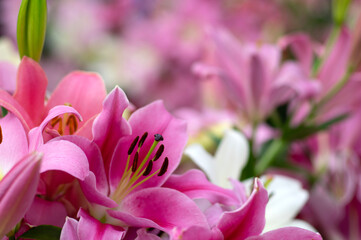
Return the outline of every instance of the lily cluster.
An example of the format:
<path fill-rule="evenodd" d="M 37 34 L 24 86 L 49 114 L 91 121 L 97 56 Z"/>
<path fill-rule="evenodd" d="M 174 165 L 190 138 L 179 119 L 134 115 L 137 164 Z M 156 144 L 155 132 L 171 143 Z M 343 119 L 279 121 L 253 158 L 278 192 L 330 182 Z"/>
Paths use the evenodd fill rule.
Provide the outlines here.
<path fill-rule="evenodd" d="M 231 180 L 232 189 L 223 188 L 208 181 L 205 175 L 199 170 L 190 170 L 181 175 L 173 174 L 181 159 L 182 153 L 187 141 L 186 122 L 173 117 L 159 100 L 137 110 L 133 109 L 121 88 L 116 87 L 107 96 L 102 80 L 97 74 L 84 72 L 73 72 L 64 78 L 49 98 L 45 100 L 46 76 L 38 63 L 24 56 L 17 73 L 16 86 L 14 95 L 2 90 L 0 96 L 1 105 L 7 109 L 0 121 L 1 131 L 0 152 L 1 156 L 0 207 L 1 211 L 0 237 L 4 239 L 24 238 L 39 226 L 50 225 L 62 228 L 60 239 L 265 239 L 276 239 L 290 235 L 294 239 L 321 239 L 320 235 L 315 232 L 295 227 L 265 229 L 266 209 L 272 198 L 259 178 L 248 184 L 239 182 L 236 178 Z"/>

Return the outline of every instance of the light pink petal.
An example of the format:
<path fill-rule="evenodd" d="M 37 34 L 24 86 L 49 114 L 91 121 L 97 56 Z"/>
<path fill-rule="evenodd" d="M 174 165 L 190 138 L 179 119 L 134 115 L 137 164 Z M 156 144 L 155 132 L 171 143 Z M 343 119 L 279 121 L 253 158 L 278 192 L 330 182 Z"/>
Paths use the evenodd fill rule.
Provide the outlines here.
<path fill-rule="evenodd" d="M 177 232 L 175 228 L 173 231 L 174 235 L 171 235 L 171 239 L 186 240 L 202 239 L 203 240 L 224 240 L 223 235 L 217 228 L 213 229 L 197 226 L 191 226 L 191 227 L 185 230 L 180 230 Z"/>
<path fill-rule="evenodd" d="M 298 240 L 302 239 L 303 240 L 322 240 L 322 238 L 320 234 L 307 230 L 301 228 L 293 227 L 285 227 L 287 228 L 283 228 L 271 231 L 265 233 L 260 236 L 255 236 L 247 238 L 247 240 L 278 240 L 282 239 L 293 240 Z"/>
<path fill-rule="evenodd" d="M 137 231 L 137 238 L 134 240 L 161 240 L 161 238 L 154 234 L 149 233 L 145 230 L 147 229 L 142 228 Z"/>
<path fill-rule="evenodd" d="M 6 62 L 0 62 L 0 88 L 12 94 L 13 93 L 14 93 L 16 86 L 16 78 L 17 70 L 16 66 L 10 63 Z"/>
<path fill-rule="evenodd" d="M 80 224 L 74 219 L 70 218 L 66 218 L 66 220 L 61 233 L 60 240 L 80 240 L 77 233 L 78 224 Z"/>
<path fill-rule="evenodd" d="M 137 189 L 159 186 L 165 182 L 165 181 L 177 167 L 180 161 L 184 147 L 186 143 L 187 139 L 186 125 L 184 121 L 177 119 L 170 114 L 165 108 L 162 101 L 156 101 L 138 110 L 131 115 L 129 122 L 132 128 L 132 135 L 121 140 L 117 147 L 111 164 L 110 175 L 110 183 L 112 190 L 116 187 L 121 177 L 127 161 L 129 148 L 134 139 L 138 136 L 141 138 L 144 133 L 147 132 L 148 136 L 140 150 L 139 154 L 138 167 L 147 154 L 153 143 L 155 134 L 161 134 L 165 140 L 159 142 L 157 147 L 150 156 L 150 160 L 154 157 L 161 144 L 164 144 L 164 151 L 160 158 L 153 162 L 153 166 L 151 172 L 146 176 L 142 176 L 136 181 L 139 182 L 161 168 L 167 156 L 169 160 L 167 171 L 161 176 L 156 175 L 140 185 Z M 132 164 L 136 150 L 136 149 L 132 152 L 130 166 Z M 146 163 L 143 168 L 145 169 L 147 165 Z"/>
<path fill-rule="evenodd" d="M 53 201 L 48 201 L 39 197 L 35 197 L 33 202 L 30 208 L 25 215 L 25 220 L 30 224 L 35 226 L 42 225 L 52 225 L 60 227 L 64 225 L 66 218 L 67 212 L 63 204 L 59 202 Z"/>
<path fill-rule="evenodd" d="M 46 107 L 47 111 L 53 107 L 57 105 L 71 104 L 72 108 L 73 107 L 80 113 L 84 120 L 84 122 L 79 124 L 79 128 L 89 119 L 95 115 L 101 112 L 102 108 L 102 103 L 106 96 L 106 90 L 103 81 L 99 75 L 95 73 L 81 72 L 72 72 L 63 79 L 58 85 L 50 97 Z"/>
<path fill-rule="evenodd" d="M 189 197 L 193 199 L 198 198 L 203 198 L 207 199 L 212 203 L 220 203 L 228 205 L 234 205 L 239 202 L 237 198 L 231 190 L 221 188 L 209 182 L 203 172 L 195 169 L 189 171 L 182 175 L 171 175 L 168 180 L 164 183 L 163 187 L 171 188 L 181 192 L 185 194 Z"/>
<path fill-rule="evenodd" d="M 122 117 L 124 110 L 129 106 L 129 102 L 125 94 L 119 87 L 115 87 L 112 92 L 108 94 L 103 104 L 103 110 L 94 121 L 93 128 L 93 133 L 94 141 L 99 147 L 102 153 L 106 173 L 108 174 L 111 158 L 117 143 L 119 139 L 130 134 L 131 130 L 129 125 L 126 120 Z"/>
<path fill-rule="evenodd" d="M 22 106 L 7 92 L 1 89 L 0 90 L 0 105 L 8 110 L 18 117 L 27 132 L 31 129 L 30 128 L 34 126 L 33 122 L 30 118 L 28 114 Z"/>
<path fill-rule="evenodd" d="M 63 136 L 56 139 L 60 140 L 64 140 L 69 141 L 75 144 L 76 145 L 85 153 L 89 163 L 89 170 L 94 173 L 94 175 L 96 179 L 96 189 L 106 195 L 109 193 L 109 188 L 107 178 L 103 164 L 103 161 L 101 153 L 97 145 L 93 142 L 83 137 L 77 136 L 67 135 L 69 136 Z"/>
<path fill-rule="evenodd" d="M 256 110 L 261 110 L 262 105 L 261 107 L 262 100 L 267 94 L 267 88 L 268 86 L 265 66 L 263 65 L 262 60 L 258 54 L 255 54 L 250 57 L 250 79 L 249 77 L 250 84 L 250 91 L 252 96 L 251 99 L 253 106 Z"/>
<path fill-rule="evenodd" d="M 147 188 L 133 193 L 127 196 L 120 204 L 119 210 L 108 210 L 109 215 L 124 222 L 127 225 L 135 227 L 153 227 L 164 231 L 169 232 L 175 227 L 186 229 L 192 226 L 208 227 L 207 221 L 204 215 L 193 201 L 185 195 L 172 189 L 164 188 Z"/>
<path fill-rule="evenodd" d="M 225 212 L 222 216 L 217 226 L 222 232 L 226 240 L 227 239 L 244 239 L 250 236 L 259 235 L 262 231 L 264 227 L 265 223 L 265 211 L 266 205 L 268 201 L 268 196 L 267 192 L 262 185 L 261 181 L 257 178 L 254 183 L 254 187 L 253 191 L 251 195 L 245 204 L 238 209 L 229 212 Z"/>
<path fill-rule="evenodd" d="M 44 71 L 37 62 L 27 57 L 23 57 L 23 58 L 19 66 L 17 78 L 16 90 L 14 94 L 14 98 L 25 110 L 29 115 L 35 124 L 39 124 L 43 118 L 44 112 L 44 106 L 45 94 L 48 82 Z"/>
<path fill-rule="evenodd" d="M 311 70 L 311 67 L 313 59 L 313 49 L 311 40 L 308 35 L 299 33 L 297 34 L 290 35 L 285 37 L 280 40 L 280 44 L 283 49 L 290 47 L 292 51 L 295 55 L 300 63 L 305 74 L 309 74 Z"/>
<path fill-rule="evenodd" d="M 343 76 L 346 72 L 347 63 L 349 58 L 351 47 L 351 37 L 349 33 L 346 29 L 342 29 L 340 33 L 339 38 L 335 44 L 333 49 L 329 55 L 327 59 L 322 66 L 318 78 L 319 78 L 323 88 L 322 91 L 323 95 L 331 89 Z"/>
<path fill-rule="evenodd" d="M 80 180 L 84 180 L 89 173 L 89 165 L 87 157 L 83 151 L 76 145 L 70 142 L 63 140 L 56 140 L 56 139 L 39 147 L 37 151 L 43 153 L 43 163 L 41 169 L 41 173 L 52 170 L 57 170 L 65 172 Z"/>
<path fill-rule="evenodd" d="M 45 128 L 52 119 L 63 114 L 68 113 L 73 114 L 78 117 L 78 118 L 81 122 L 82 119 L 78 112 L 73 108 L 68 106 L 56 106 L 50 110 L 48 114 L 38 127 L 33 128 L 29 133 L 29 151 L 33 151 L 42 145 L 44 142 L 43 136 L 43 132 Z"/>
<path fill-rule="evenodd" d="M 80 240 L 98 240 L 102 239 L 111 240 L 117 240 L 122 239 L 125 233 L 124 229 L 120 227 L 108 224 L 104 224 L 102 223 L 98 220 L 90 216 L 87 212 L 82 209 L 81 208 L 78 214 L 80 218 L 78 226 L 78 235 Z"/>
<path fill-rule="evenodd" d="M 26 134 L 22 124 L 16 116 L 10 112 L 4 117 L 0 119 L 0 125 L 2 132 L 2 141 L 0 145 L 0 171 L 3 175 L 7 173 L 13 166 L 25 156 L 28 155 L 28 143 Z"/>
<path fill-rule="evenodd" d="M 39 180 L 40 158 L 42 157 L 38 153 L 34 153 L 29 155 L 16 164 L 4 177 L 0 182 L 0 239 L 6 234 L 19 222 L 33 202 Z"/>

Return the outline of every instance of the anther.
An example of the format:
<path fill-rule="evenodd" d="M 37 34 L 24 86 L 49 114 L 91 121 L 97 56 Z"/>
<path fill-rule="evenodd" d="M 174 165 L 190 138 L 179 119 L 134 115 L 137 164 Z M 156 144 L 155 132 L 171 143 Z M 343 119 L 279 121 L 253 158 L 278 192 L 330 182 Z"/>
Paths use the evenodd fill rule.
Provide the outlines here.
<path fill-rule="evenodd" d="M 143 172 L 143 176 L 145 176 L 149 175 L 152 169 L 153 165 L 153 161 L 149 161 L 149 162 L 146 168 L 144 174 Z"/>
<path fill-rule="evenodd" d="M 164 139 L 162 135 L 160 134 L 155 134 L 154 137 L 155 137 L 155 141 L 159 141 L 157 142 L 162 141 L 164 140 Z"/>
<path fill-rule="evenodd" d="M 53 118 L 50 122 L 50 124 L 53 128 L 61 119 L 59 117 L 57 117 Z"/>
<path fill-rule="evenodd" d="M 135 172 L 137 168 L 138 158 L 139 157 L 138 152 L 136 152 L 133 160 L 132 168 L 132 172 Z"/>
<path fill-rule="evenodd" d="M 162 176 L 165 172 L 166 173 L 168 167 L 169 161 L 167 156 L 166 158 L 165 158 L 159 173 L 158 176 Z"/>
<path fill-rule="evenodd" d="M 139 136 L 137 136 L 133 141 L 128 150 L 128 155 L 131 155 L 139 139 Z"/>
<path fill-rule="evenodd" d="M 148 132 L 145 132 L 141 138 L 138 144 L 139 149 L 140 148 L 140 146 L 141 148 L 144 143 L 148 135 Z"/>
<path fill-rule="evenodd" d="M 159 159 L 162 154 L 164 150 L 164 145 L 162 144 L 158 149 L 154 157 L 153 161 L 155 161 Z"/>
<path fill-rule="evenodd" d="M 72 134 L 77 130 L 78 126 L 78 124 L 75 116 L 74 115 L 70 115 L 67 120 L 66 123 L 67 126 L 69 126 L 69 133 Z"/>
<path fill-rule="evenodd" d="M 0 145 L 2 143 L 3 139 L 2 129 L 0 125 Z"/>

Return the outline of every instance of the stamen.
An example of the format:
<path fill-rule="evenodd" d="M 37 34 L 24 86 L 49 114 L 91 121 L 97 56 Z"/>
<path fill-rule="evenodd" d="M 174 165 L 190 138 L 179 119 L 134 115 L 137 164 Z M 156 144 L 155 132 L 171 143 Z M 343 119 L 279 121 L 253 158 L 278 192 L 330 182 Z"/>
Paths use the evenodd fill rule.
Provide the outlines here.
<path fill-rule="evenodd" d="M 139 156 L 138 152 L 136 152 L 133 160 L 132 168 L 132 172 L 135 172 L 137 169 L 137 165 Z"/>
<path fill-rule="evenodd" d="M 69 116 L 66 122 L 66 125 L 69 126 L 69 132 L 71 135 L 77 130 L 78 126 L 78 124 L 75 116 L 73 114 Z"/>
<path fill-rule="evenodd" d="M 0 125 L 0 145 L 2 143 L 3 139 L 2 129 Z"/>
<path fill-rule="evenodd" d="M 154 157 L 153 161 L 155 161 L 159 159 L 162 154 L 164 150 L 164 145 L 162 144 L 158 149 Z"/>
<path fill-rule="evenodd" d="M 139 136 L 137 136 L 133 141 L 131 145 L 130 146 L 129 150 L 128 151 L 128 155 L 131 155 L 139 139 Z"/>
<path fill-rule="evenodd" d="M 164 140 L 164 139 L 162 135 L 160 134 L 155 134 L 154 137 L 155 137 L 155 141 L 159 141 L 157 142 L 162 141 Z"/>
<path fill-rule="evenodd" d="M 142 146 L 144 143 L 148 135 L 148 132 L 145 132 L 141 138 L 138 144 L 138 148 L 142 147 Z"/>
<path fill-rule="evenodd" d="M 60 118 L 58 117 L 53 118 L 50 122 L 50 124 L 53 128 L 60 120 Z"/>
<path fill-rule="evenodd" d="M 169 162 L 168 157 L 166 157 L 163 163 L 159 173 L 158 176 L 162 176 L 165 172 L 166 173 L 168 166 Z"/>
<path fill-rule="evenodd" d="M 146 168 L 144 174 L 143 172 L 143 176 L 145 176 L 149 175 L 152 169 L 153 163 L 153 161 L 149 161 L 149 162 Z"/>

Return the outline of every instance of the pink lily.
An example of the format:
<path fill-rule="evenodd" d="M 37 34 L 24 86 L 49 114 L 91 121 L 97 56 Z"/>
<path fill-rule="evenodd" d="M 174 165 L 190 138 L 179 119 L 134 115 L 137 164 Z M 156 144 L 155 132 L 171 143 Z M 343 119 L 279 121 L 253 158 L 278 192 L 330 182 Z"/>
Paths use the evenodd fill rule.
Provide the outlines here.
<path fill-rule="evenodd" d="M 303 73 L 301 66 L 294 62 L 286 62 L 281 65 L 281 50 L 278 46 L 265 44 L 258 46 L 254 44 L 245 44 L 242 46 L 238 40 L 230 34 L 224 30 L 214 31 L 210 34 L 215 46 L 215 66 L 211 67 L 199 65 L 195 66 L 195 70 L 204 77 L 215 76 L 221 79 L 230 101 L 241 113 L 244 118 L 248 121 L 257 123 L 261 121 L 270 114 L 272 110 L 281 104 L 295 97 L 302 98 L 308 98 L 317 92 L 318 86 L 309 81 L 307 76 Z"/>
<path fill-rule="evenodd" d="M 59 84 L 45 104 L 45 95 L 47 84 L 47 79 L 44 72 L 38 63 L 29 58 L 24 57 L 19 65 L 16 83 L 16 89 L 14 95 L 12 96 L 4 90 L 0 90 L 0 105 L 12 112 L 19 118 L 27 131 L 40 124 L 47 115 L 48 111 L 56 105 L 71 105 L 77 109 L 84 119 L 84 123 L 72 122 L 75 119 L 68 118 L 58 119 L 54 119 L 53 127 L 58 126 L 58 131 L 60 135 L 64 134 L 68 126 L 71 135 L 93 118 L 101 111 L 101 103 L 107 94 L 102 80 L 96 73 L 74 72 L 66 76 Z"/>
<path fill-rule="evenodd" d="M 17 161 L 13 161 L 14 159 L 1 157 L 0 162 L 0 220 L 0 239 L 4 238 L 4 235 L 11 231 L 20 220 L 24 217 L 25 213 L 29 208 L 35 195 L 39 180 L 39 173 L 41 162 L 41 154 L 36 153 L 32 153 Z M 4 140 L 10 136 L 6 134 Z"/>
<path fill-rule="evenodd" d="M 89 175 L 81 184 L 82 189 L 89 203 L 89 211 L 92 216 L 105 222 L 126 227 L 152 227 L 167 232 L 171 232 L 173 228 L 178 227 L 182 229 L 186 229 L 194 225 L 204 227 L 208 226 L 206 219 L 193 201 L 183 194 L 172 189 L 160 187 L 177 167 L 187 139 L 185 125 L 183 121 L 176 119 L 166 111 L 161 101 L 154 102 L 134 112 L 127 122 L 122 116 L 123 112 L 128 105 L 128 101 L 123 91 L 116 87 L 107 97 L 103 104 L 103 110 L 94 121 L 93 128 L 93 141 L 77 136 L 65 136 L 61 138 L 71 141 L 79 146 L 88 157 L 91 171 Z"/>
<path fill-rule="evenodd" d="M 0 146 L 0 153 L 1 159 L 7 159 L 7 164 L 3 164 L 6 170 L 9 168 L 9 163 L 20 161 L 25 156 L 34 151 L 42 153 L 43 157 L 42 164 L 39 171 L 41 175 L 37 193 L 41 195 L 45 195 L 47 200 L 36 197 L 30 201 L 32 204 L 25 216 L 26 221 L 33 225 L 47 224 L 51 224 L 59 226 L 63 226 L 67 212 L 64 205 L 56 201 L 48 201 L 53 200 L 61 199 L 64 190 L 61 186 L 65 187 L 69 183 L 75 178 L 83 180 L 88 175 L 89 171 L 88 161 L 82 150 L 73 143 L 59 139 L 54 139 L 44 144 L 42 141 L 41 135 L 44 129 L 53 118 L 63 114 L 73 114 L 80 117 L 78 113 L 70 107 L 66 106 L 57 106 L 49 111 L 49 114 L 40 126 L 31 130 L 29 134 L 29 140 L 21 122 L 10 111 L 6 116 L 0 120 L 0 124 L 2 128 L 3 140 Z"/>

